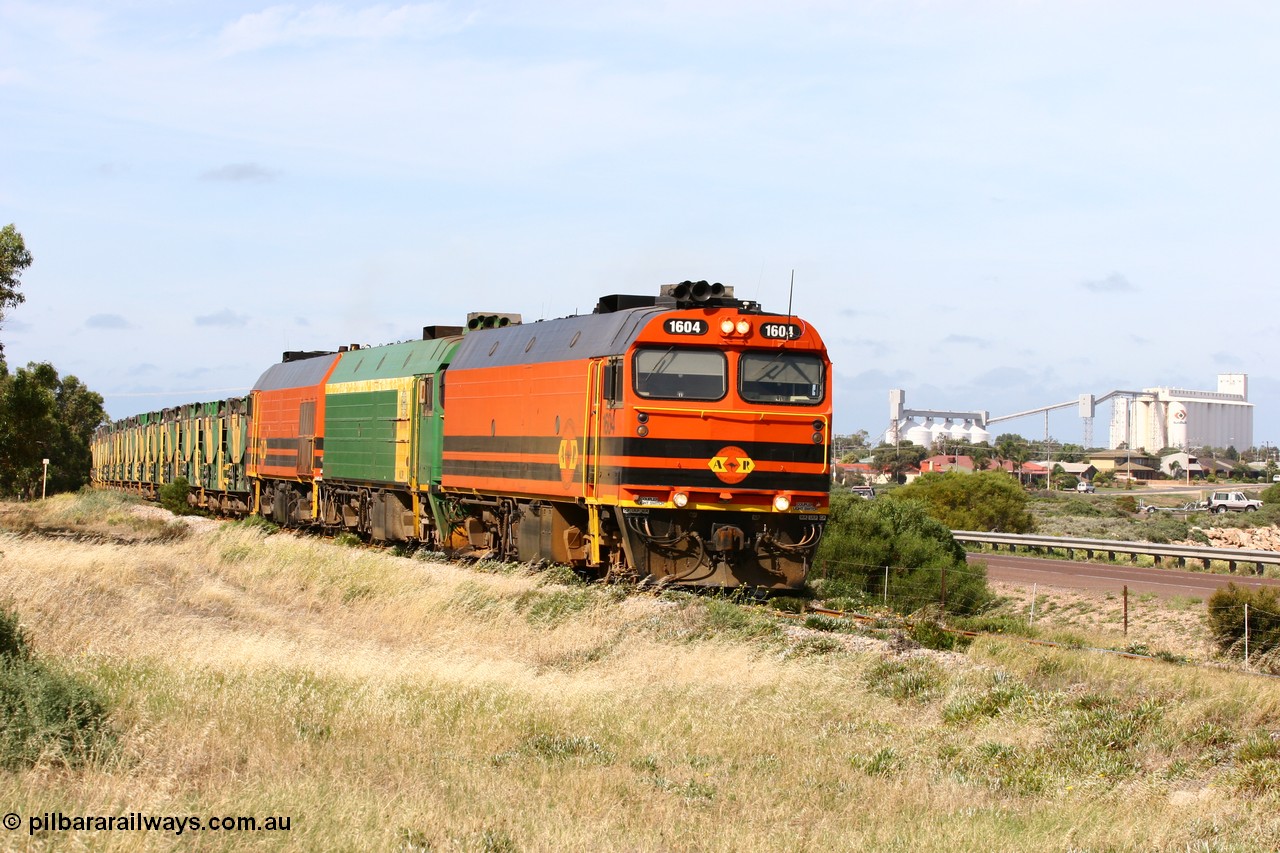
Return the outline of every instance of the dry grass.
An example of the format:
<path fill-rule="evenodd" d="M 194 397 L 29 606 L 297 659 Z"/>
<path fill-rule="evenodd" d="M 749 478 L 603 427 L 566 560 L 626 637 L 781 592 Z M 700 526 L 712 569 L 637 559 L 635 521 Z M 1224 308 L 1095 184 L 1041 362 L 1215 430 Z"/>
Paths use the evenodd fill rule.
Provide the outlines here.
<path fill-rule="evenodd" d="M 979 640 L 966 655 L 899 654 L 866 640 L 853 653 L 746 609 L 688 596 L 624 597 L 609 589 L 543 584 L 536 575 L 468 569 L 228 525 L 207 525 L 178 540 L 125 545 L 0 536 L 0 583 L 27 626 L 36 651 L 93 683 L 113 705 L 118 749 L 96 765 L 72 771 L 46 766 L 0 776 L 0 812 L 82 814 L 289 815 L 289 834 L 206 833 L 179 841 L 202 849 L 561 850 L 1250 850 L 1280 847 L 1280 786 L 1268 738 L 1280 729 L 1280 684 L 1251 676 L 1031 647 L 1003 638 Z M 127 850 L 173 847 L 172 834 L 101 832 L 26 838 L 25 827 L 0 845 Z"/>

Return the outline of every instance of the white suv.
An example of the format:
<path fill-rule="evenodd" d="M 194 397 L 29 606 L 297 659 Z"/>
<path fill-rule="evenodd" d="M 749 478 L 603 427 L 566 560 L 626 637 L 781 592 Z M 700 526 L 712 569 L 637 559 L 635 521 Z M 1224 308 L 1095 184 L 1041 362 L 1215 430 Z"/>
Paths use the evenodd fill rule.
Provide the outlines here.
<path fill-rule="evenodd" d="M 1220 514 L 1229 510 L 1234 511 L 1248 512 L 1260 510 L 1263 503 L 1259 500 L 1247 498 L 1243 492 L 1214 492 L 1208 500 L 1208 508 L 1211 512 Z"/>

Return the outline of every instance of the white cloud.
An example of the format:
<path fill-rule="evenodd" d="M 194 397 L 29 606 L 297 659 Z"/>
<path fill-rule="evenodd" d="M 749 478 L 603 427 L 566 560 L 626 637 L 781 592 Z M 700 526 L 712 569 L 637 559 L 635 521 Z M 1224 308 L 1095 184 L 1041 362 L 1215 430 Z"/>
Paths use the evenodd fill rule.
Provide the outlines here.
<path fill-rule="evenodd" d="M 1113 273 L 1102 279 L 1082 281 L 1080 285 L 1084 289 L 1099 293 L 1114 292 L 1134 292 L 1138 290 L 1126 277 L 1118 273 Z"/>
<path fill-rule="evenodd" d="M 122 316 L 117 314 L 96 314 L 87 318 L 85 325 L 90 328 L 117 330 L 123 330 L 132 328 L 132 324 Z"/>
<path fill-rule="evenodd" d="M 224 28 L 219 37 L 220 46 L 224 54 L 254 51 L 283 45 L 336 40 L 372 40 L 424 38 L 457 31 L 466 25 L 468 17 L 452 13 L 445 3 L 426 3 L 390 7 L 382 4 L 352 11 L 336 4 L 321 4 L 302 9 L 291 5 L 273 6 L 262 11 L 244 15 Z"/>
<path fill-rule="evenodd" d="M 221 326 L 236 327 L 246 325 L 249 319 L 247 315 L 238 314 L 229 309 L 213 314 L 198 316 L 194 318 L 194 324 L 202 326 Z"/>
<path fill-rule="evenodd" d="M 274 180 L 279 173 L 265 168 L 254 163 L 234 163 L 211 169 L 201 174 L 203 180 L 234 182 L 268 182 Z"/>

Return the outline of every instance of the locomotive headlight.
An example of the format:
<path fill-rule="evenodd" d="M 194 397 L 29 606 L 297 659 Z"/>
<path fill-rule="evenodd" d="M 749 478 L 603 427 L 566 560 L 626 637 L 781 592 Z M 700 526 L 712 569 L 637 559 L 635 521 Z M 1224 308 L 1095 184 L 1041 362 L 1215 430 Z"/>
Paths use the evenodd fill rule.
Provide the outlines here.
<path fill-rule="evenodd" d="M 779 494 L 774 498 L 773 505 L 775 509 L 780 512 L 785 512 L 791 507 L 791 500 L 789 496 L 785 494 Z"/>
<path fill-rule="evenodd" d="M 739 319 L 736 324 L 736 330 L 739 335 L 745 335 L 749 333 L 751 329 L 750 323 L 745 319 Z"/>
<path fill-rule="evenodd" d="M 689 497 L 687 493 L 682 491 L 676 491 L 672 497 L 672 501 L 677 508 L 682 508 L 687 505 Z"/>
<path fill-rule="evenodd" d="M 734 330 L 734 321 L 730 318 L 725 317 L 721 322 L 720 327 L 723 335 L 730 335 Z"/>

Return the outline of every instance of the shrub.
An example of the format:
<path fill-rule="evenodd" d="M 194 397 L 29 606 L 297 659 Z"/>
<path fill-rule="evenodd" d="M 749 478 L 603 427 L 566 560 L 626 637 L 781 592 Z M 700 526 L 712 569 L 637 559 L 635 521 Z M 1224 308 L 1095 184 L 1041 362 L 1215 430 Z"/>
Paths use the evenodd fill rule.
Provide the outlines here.
<path fill-rule="evenodd" d="M 1227 652 L 1243 642 L 1245 634 L 1245 609 L 1247 604 L 1250 652 L 1261 655 L 1280 647 L 1280 590 L 1268 587 L 1256 588 L 1239 587 L 1231 583 L 1212 595 L 1208 601 L 1206 618 L 1211 636 L 1220 650 Z"/>
<path fill-rule="evenodd" d="M 1280 504 L 1280 483 L 1275 483 L 1261 492 L 1260 497 L 1264 504 Z"/>
<path fill-rule="evenodd" d="M 0 768 L 17 769 L 48 761 L 74 767 L 92 758 L 113 740 L 106 722 L 107 709 L 93 689 L 72 677 L 42 663 L 33 656 L 15 612 L 0 608 Z"/>
<path fill-rule="evenodd" d="M 190 485 L 186 477 L 178 477 L 172 482 L 161 486 L 158 493 L 159 502 L 163 508 L 177 515 L 189 514 L 192 510 L 188 503 L 188 498 L 190 491 Z"/>
<path fill-rule="evenodd" d="M 1165 513 L 1159 513 L 1150 520 L 1147 526 L 1147 539 L 1152 542 L 1162 544 L 1186 539 L 1189 533 L 1189 526 L 1186 521 L 1177 518 Z"/>
<path fill-rule="evenodd" d="M 941 603 L 944 570 L 946 581 L 947 611 L 971 614 L 982 609 L 994 598 L 986 582 L 985 566 L 967 564 L 964 550 L 942 523 L 928 516 L 923 503 L 898 498 L 869 501 L 837 495 L 833 497 L 827 527 L 815 558 L 813 576 L 825 600 L 842 597 L 879 602 L 887 598 L 889 605 L 901 613 L 912 612 L 925 605 Z M 889 588 L 885 597 L 886 574 Z"/>
<path fill-rule="evenodd" d="M 922 620 L 912 623 L 909 627 L 909 633 L 912 639 L 924 647 L 935 650 L 946 651 L 966 648 L 972 643 L 972 639 L 964 635 L 947 630 L 937 622 L 932 620 Z"/>
<path fill-rule="evenodd" d="M 17 614 L 8 608 L 0 609 L 0 662 L 14 660 L 25 660 L 29 658 L 30 652 L 27 637 L 18 620 Z"/>
<path fill-rule="evenodd" d="M 973 474 L 950 473 L 928 473 L 893 493 L 893 498 L 918 500 L 924 503 L 930 516 L 938 520 L 949 529 L 1017 533 L 1031 532 L 1034 528 L 1034 521 L 1027 507 L 1029 497 L 1013 478 L 1000 470 Z"/>

